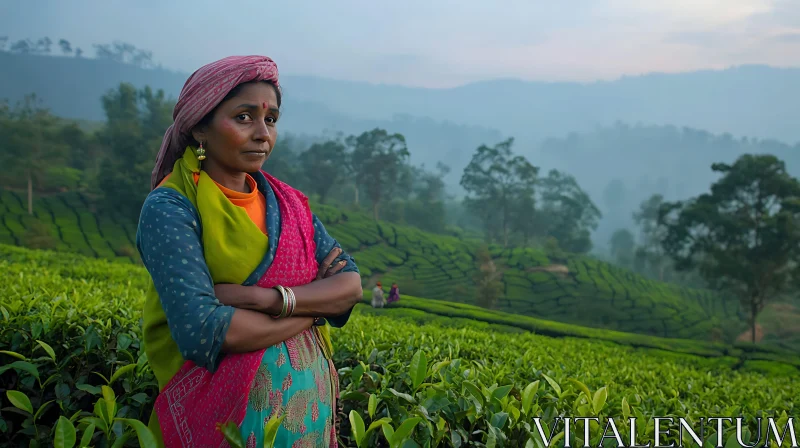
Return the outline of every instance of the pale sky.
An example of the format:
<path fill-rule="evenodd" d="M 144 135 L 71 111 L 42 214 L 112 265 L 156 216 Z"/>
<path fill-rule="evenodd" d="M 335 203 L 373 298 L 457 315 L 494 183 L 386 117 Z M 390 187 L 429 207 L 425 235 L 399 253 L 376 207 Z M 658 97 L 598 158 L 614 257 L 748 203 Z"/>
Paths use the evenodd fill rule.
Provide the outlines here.
<path fill-rule="evenodd" d="M 62 37 L 92 54 L 92 44 L 121 40 L 152 51 L 155 60 L 167 68 L 189 72 L 210 61 L 233 54 L 265 54 L 275 59 L 282 74 L 309 75 L 347 80 L 432 87 L 450 87 L 474 81 L 502 78 L 555 81 L 582 81 L 605 80 L 651 72 L 676 72 L 751 64 L 800 67 L 800 0 L 362 0 L 224 1 L 190 0 L 0 0 L 0 35 L 12 39 L 49 37 L 55 41 Z"/>

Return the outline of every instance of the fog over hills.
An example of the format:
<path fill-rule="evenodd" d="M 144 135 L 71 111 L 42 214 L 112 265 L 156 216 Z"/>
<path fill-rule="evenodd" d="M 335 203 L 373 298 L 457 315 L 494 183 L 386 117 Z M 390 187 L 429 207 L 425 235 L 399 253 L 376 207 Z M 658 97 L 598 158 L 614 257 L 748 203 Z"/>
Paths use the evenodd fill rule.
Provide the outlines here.
<path fill-rule="evenodd" d="M 448 89 L 426 89 L 326 79 L 312 76 L 283 76 L 284 102 L 280 131 L 315 136 L 337 132 L 352 134 L 379 127 L 406 135 L 414 163 L 432 166 L 440 160 L 453 168 L 446 180 L 455 194 L 461 171 L 478 145 L 496 143 L 512 135 L 516 140 L 515 149 L 545 171 L 555 167 L 574 175 L 606 215 L 594 239 L 602 246 L 616 227 L 631 226 L 630 212 L 652 193 L 660 193 L 674 200 L 703 192 L 713 179 L 710 163 L 731 160 L 745 152 L 771 152 L 786 160 L 791 172 L 800 176 L 800 126 L 796 126 L 800 101 L 800 69 L 744 66 L 717 71 L 703 71 L 674 74 L 651 74 L 595 83 L 553 83 L 506 80 L 485 81 Z M 176 98 L 188 74 L 158 69 L 144 69 L 105 60 L 0 53 L 0 97 L 14 101 L 34 91 L 57 116 L 103 121 L 100 96 L 123 81 L 162 90 Z"/>

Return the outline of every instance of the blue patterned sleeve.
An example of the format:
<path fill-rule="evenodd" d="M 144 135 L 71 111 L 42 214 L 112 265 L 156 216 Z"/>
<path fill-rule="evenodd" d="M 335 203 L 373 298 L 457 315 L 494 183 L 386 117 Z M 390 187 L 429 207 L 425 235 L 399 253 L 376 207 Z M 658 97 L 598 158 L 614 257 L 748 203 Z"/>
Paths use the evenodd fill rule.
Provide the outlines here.
<path fill-rule="evenodd" d="M 318 263 L 322 263 L 325 258 L 333 248 L 338 248 L 342 249 L 341 246 L 335 239 L 328 234 L 324 226 L 316 215 L 312 214 L 315 233 L 314 237 L 316 245 L 316 259 Z M 343 250 L 342 252 L 335 260 L 335 262 L 343 260 L 347 263 L 339 272 L 354 272 L 359 273 L 355 259 Z M 352 309 L 341 315 L 328 317 L 327 320 L 333 327 L 339 328 L 344 326 L 349 319 Z"/>
<path fill-rule="evenodd" d="M 143 262 L 151 276 L 163 307 L 172 336 L 184 358 L 215 372 L 222 357 L 221 349 L 234 312 L 233 307 L 223 305 L 215 296 L 213 282 L 205 261 L 201 241 L 201 226 L 194 206 L 178 192 L 168 188 L 161 188 L 152 192 L 144 202 L 137 232 L 137 246 Z"/>

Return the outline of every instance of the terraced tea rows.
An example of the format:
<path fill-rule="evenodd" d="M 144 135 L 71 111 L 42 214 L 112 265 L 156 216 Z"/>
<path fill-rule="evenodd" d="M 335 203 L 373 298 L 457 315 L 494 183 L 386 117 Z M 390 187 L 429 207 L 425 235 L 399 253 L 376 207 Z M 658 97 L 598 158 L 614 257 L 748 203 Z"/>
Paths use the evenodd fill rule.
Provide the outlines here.
<path fill-rule="evenodd" d="M 57 250 L 73 252 L 88 256 L 131 261 L 132 250 L 135 253 L 135 224 L 109 214 L 100 214 L 92 211 L 91 201 L 83 194 L 62 194 L 35 198 L 34 204 L 34 217 L 50 229 L 57 242 Z M 27 201 L 21 194 L 0 189 L 0 244 L 23 245 L 25 231 L 30 225 L 33 219 L 27 212 Z"/>
<path fill-rule="evenodd" d="M 492 247 L 494 260 L 503 270 L 503 294 L 497 304 L 499 310 L 569 323 L 657 336 L 708 340 L 721 327 L 739 329 L 741 320 L 735 305 L 726 303 L 709 291 L 692 290 L 649 280 L 625 270 L 586 257 L 572 256 L 565 260 L 550 260 L 543 252 L 531 249 Z M 315 205 L 314 210 L 334 237 L 356 257 L 366 285 L 379 278 L 385 285 L 397 281 L 403 293 L 419 296 L 474 304 L 475 244 L 450 237 L 425 233 L 415 228 L 374 221 L 365 214 L 343 212 L 333 207 Z M 72 193 L 36 199 L 35 216 L 49 226 L 59 242 L 59 249 L 77 252 L 89 256 L 124 259 L 132 255 L 135 226 L 110 216 L 90 212 L 91 201 L 82 195 Z M 26 224 L 30 219 L 25 212 L 23 197 L 15 192 L 3 191 L 0 195 L 0 242 L 21 245 Z"/>
<path fill-rule="evenodd" d="M 606 418 L 623 422 L 631 415 L 640 419 L 636 438 L 641 445 L 653 440 L 655 416 L 684 417 L 695 423 L 703 416 L 743 416 L 750 435 L 745 441 L 765 440 L 766 424 L 758 435 L 755 417 L 775 416 L 781 428 L 788 416 L 797 416 L 800 390 L 795 367 L 768 361 L 751 361 L 747 369 L 736 370 L 731 356 L 698 356 L 639 349 L 606 341 L 539 336 L 526 332 L 511 334 L 493 330 L 478 322 L 460 321 L 461 328 L 415 309 L 416 317 L 397 309 L 375 310 L 359 305 L 346 328 L 334 331 L 335 359 L 340 374 L 342 412 L 338 417 L 341 446 L 378 446 L 408 422 L 405 434 L 421 446 L 462 447 L 466 440 L 499 447 L 544 446 L 531 423 L 534 416 L 551 425 L 555 415 L 599 417 L 601 423 L 591 431 L 591 446 L 598 446 Z M 142 267 L 50 252 L 33 251 L 0 245 L 0 275 L 11 280 L 0 284 L 0 384 L 16 399 L 9 405 L 5 394 L 0 420 L 0 446 L 29 446 L 30 439 L 37 439 L 40 447 L 47 445 L 70 424 L 94 446 L 136 446 L 135 421 L 146 421 L 152 407 L 155 383 L 140 346 L 140 315 L 148 276 Z M 476 310 L 456 303 L 428 301 L 449 309 Z M 582 431 L 571 432 L 571 446 L 583 446 Z M 723 440 L 731 442 L 735 425 L 725 422 Z M 117 419 L 116 429 L 104 431 L 100 423 L 109 418 Z M 379 428 L 370 432 L 362 431 L 359 422 Z M 421 327 L 415 324 L 419 317 L 432 320 Z M 626 428 L 620 425 L 623 440 L 631 440 Z M 674 430 L 664 444 L 678 441 Z M 714 431 L 705 433 L 705 440 L 716 440 Z M 414 301 L 404 296 L 401 303 Z"/>

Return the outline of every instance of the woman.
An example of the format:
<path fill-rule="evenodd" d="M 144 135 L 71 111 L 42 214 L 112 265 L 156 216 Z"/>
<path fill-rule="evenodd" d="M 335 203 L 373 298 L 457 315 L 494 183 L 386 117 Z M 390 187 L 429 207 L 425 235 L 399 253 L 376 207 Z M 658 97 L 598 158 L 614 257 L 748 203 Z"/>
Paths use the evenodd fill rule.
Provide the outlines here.
<path fill-rule="evenodd" d="M 343 326 L 362 294 L 360 276 L 354 262 L 328 234 L 310 210 L 305 195 L 260 170 L 275 145 L 281 98 L 277 67 L 271 59 L 262 56 L 229 57 L 200 68 L 185 83 L 173 113 L 174 123 L 166 132 L 151 179 L 152 190 L 143 206 L 137 233 L 137 246 L 153 281 L 145 303 L 143 335 L 146 354 L 161 389 L 149 424 L 161 446 L 214 447 L 224 445 L 224 438 L 217 426 L 235 422 L 248 446 L 262 445 L 264 424 L 273 416 L 284 415 L 274 446 L 336 446 L 335 421 L 338 380 L 332 361 L 326 322 L 337 328 Z"/>
<path fill-rule="evenodd" d="M 384 296 L 384 292 L 382 288 L 381 282 L 377 282 L 375 286 L 372 291 L 372 299 L 371 303 L 373 308 L 383 308 L 385 303 Z"/>
<path fill-rule="evenodd" d="M 397 284 L 393 283 L 389 293 L 387 303 L 393 303 L 399 301 L 400 298 L 399 293 L 399 288 Z"/>

